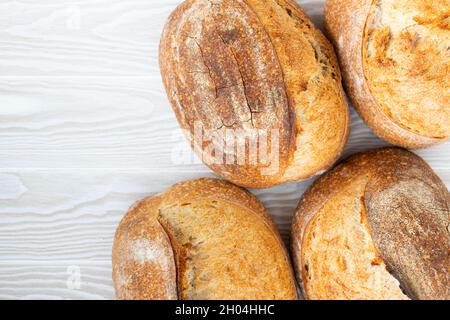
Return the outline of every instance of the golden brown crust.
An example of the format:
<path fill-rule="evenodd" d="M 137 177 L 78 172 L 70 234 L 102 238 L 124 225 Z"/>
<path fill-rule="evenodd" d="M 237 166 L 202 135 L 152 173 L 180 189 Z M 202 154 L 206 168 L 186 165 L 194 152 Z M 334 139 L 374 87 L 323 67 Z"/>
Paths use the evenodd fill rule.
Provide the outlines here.
<path fill-rule="evenodd" d="M 332 47 L 298 6 L 292 0 L 238 0 L 230 1 L 188 0 L 181 4 L 170 16 L 163 33 L 160 46 L 160 67 L 165 88 L 181 127 L 186 131 L 193 148 L 203 161 L 217 173 L 239 185 L 257 188 L 268 187 L 288 181 L 310 178 L 328 168 L 338 158 L 346 143 L 349 131 L 349 114 L 340 81 L 340 73 Z M 268 134 L 267 159 L 261 159 L 260 155 L 265 144 L 257 144 L 255 153 L 249 151 L 252 142 L 248 138 L 261 133 Z M 245 149 L 243 158 L 235 148 L 224 147 L 224 138 L 231 130 L 239 137 L 235 140 Z M 202 141 L 196 133 L 196 128 L 205 128 L 208 136 Z"/>
<path fill-rule="evenodd" d="M 401 154 L 392 158 L 386 166 L 379 166 L 367 187 L 365 198 L 368 219 L 374 242 L 389 270 L 399 279 L 408 295 L 415 299 L 450 299 L 450 229 L 450 194 L 442 182 L 425 162 L 418 157 L 407 154 Z"/>
<path fill-rule="evenodd" d="M 422 23 L 420 19 L 427 17 L 444 21 L 448 20 L 448 2 L 442 1 L 433 9 L 426 5 L 426 1 L 421 0 L 398 2 L 387 1 L 381 2 L 369 0 L 348 0 L 344 1 L 328 0 L 325 10 L 325 26 L 338 54 L 347 91 L 358 112 L 362 117 L 380 137 L 394 144 L 409 148 L 421 148 L 442 142 L 450 137 L 450 110 L 448 106 L 449 93 L 447 89 L 449 84 L 448 71 L 450 60 L 446 49 L 450 40 L 448 36 L 448 26 L 435 27 L 431 24 Z M 443 17 L 437 17 L 431 11 L 439 10 Z"/>
<path fill-rule="evenodd" d="M 375 247 L 372 266 L 381 265 L 394 277 L 398 280 L 402 290 L 412 299 L 450 299 L 450 293 L 450 258 L 448 253 L 450 246 L 450 234 L 448 228 L 450 221 L 450 195 L 444 184 L 424 161 L 415 155 L 405 150 L 396 148 L 385 148 L 359 154 L 350 158 L 328 174 L 319 179 L 303 196 L 294 219 L 292 233 L 292 251 L 294 258 L 295 268 L 305 295 L 310 298 L 318 299 L 326 297 L 330 299 L 353 298 L 362 298 L 351 294 L 354 288 L 360 288 L 362 284 L 372 290 L 366 297 L 384 299 L 398 297 L 399 293 L 392 289 L 391 293 L 380 290 L 386 288 L 384 284 L 368 282 L 369 278 L 358 278 L 358 273 L 350 273 L 350 280 L 345 281 L 346 293 L 338 292 L 331 296 L 319 291 L 329 281 L 335 283 L 344 278 L 345 270 L 341 275 L 330 269 L 321 268 L 321 277 L 311 285 L 308 275 L 314 274 L 315 264 L 305 266 L 305 252 L 310 258 L 311 242 L 311 235 L 307 233 L 313 229 L 312 225 L 320 225 L 316 218 L 320 214 L 326 214 L 328 218 L 349 212 L 342 206 L 356 204 L 361 200 L 361 222 L 351 229 L 360 228 L 367 230 L 369 237 L 367 245 Z M 327 249 L 328 255 L 338 259 L 344 255 L 341 251 L 334 253 L 333 248 L 338 244 L 332 241 Z M 325 210 L 343 199 L 345 190 L 350 190 L 347 201 L 340 205 L 340 209 Z M 378 282 L 381 277 L 396 287 L 393 281 L 378 271 L 374 271 L 378 274 Z M 343 230 L 342 240 L 349 241 L 350 230 Z M 362 266 L 358 264 L 352 271 Z M 362 194 L 355 190 L 363 190 Z M 356 247 L 349 243 L 350 248 Z M 319 250 L 317 244 L 314 250 Z"/>
<path fill-rule="evenodd" d="M 346 103 L 343 91 L 340 71 L 335 53 L 331 45 L 322 33 L 313 24 L 298 4 L 291 0 L 246 0 L 262 22 L 273 44 L 283 72 L 287 93 L 295 110 L 296 120 L 295 151 L 284 174 L 283 181 L 304 180 L 324 171 L 334 164 L 341 155 L 347 141 L 350 129 L 349 109 Z"/>
<path fill-rule="evenodd" d="M 205 178 L 203 179 L 190 180 L 176 184 L 164 193 L 164 200 L 161 205 L 161 207 L 169 206 L 175 203 L 180 203 L 199 200 L 212 199 L 219 199 L 237 204 L 247 208 L 262 216 L 264 221 L 272 223 L 270 218 L 266 212 L 266 210 L 262 203 L 252 194 L 243 188 L 234 185 L 223 180 L 209 179 Z"/>
<path fill-rule="evenodd" d="M 132 206 L 120 223 L 116 232 L 112 255 L 113 277 L 116 293 L 116 298 L 122 300 L 133 300 L 137 299 L 150 300 L 172 300 L 177 299 L 176 274 L 175 260 L 170 240 L 163 228 L 156 218 L 158 214 L 158 207 L 162 199 L 159 195 L 143 200 Z"/>
<path fill-rule="evenodd" d="M 198 179 L 177 184 L 158 196 L 143 200 L 138 206 L 131 209 L 119 226 L 113 250 L 113 275 L 118 299 L 161 299 L 178 298 L 183 300 L 200 299 L 297 299 L 294 277 L 286 250 L 276 228 L 263 206 L 256 197 L 247 191 L 224 181 L 211 179 Z M 156 261 L 152 259 L 155 255 L 146 260 L 144 273 L 136 257 L 135 241 L 143 245 L 140 249 L 146 251 L 159 249 L 166 254 Z M 164 293 L 163 288 L 169 288 L 171 294 Z M 167 268 L 162 270 L 162 264 Z"/>
<path fill-rule="evenodd" d="M 293 115 L 286 92 L 282 72 L 270 39 L 253 11 L 242 1 L 216 1 L 195 0 L 185 2 L 174 11 L 167 22 L 161 41 L 160 50 L 160 58 L 161 72 L 168 95 L 182 128 L 189 131 L 189 137 L 194 148 L 205 162 L 215 171 L 240 184 L 250 181 L 264 185 L 270 185 L 279 180 L 291 154 Z M 271 175 L 263 175 L 258 165 L 251 165 L 247 156 L 243 165 L 220 163 L 214 163 L 212 156 L 205 152 L 207 145 L 197 145 L 202 142 L 195 139 L 195 126 L 201 125 L 205 130 L 217 132 L 218 137 L 217 148 L 221 148 L 222 138 L 227 129 L 242 130 L 251 134 L 251 130 L 257 129 L 266 130 L 279 129 L 279 169 Z M 226 14 L 232 11 L 236 14 Z"/>

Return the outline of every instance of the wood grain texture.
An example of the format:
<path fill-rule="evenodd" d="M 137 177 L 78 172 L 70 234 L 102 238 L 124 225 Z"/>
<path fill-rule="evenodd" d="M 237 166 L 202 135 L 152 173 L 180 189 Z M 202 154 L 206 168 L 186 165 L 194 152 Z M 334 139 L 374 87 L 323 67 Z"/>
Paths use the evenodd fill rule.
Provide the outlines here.
<path fill-rule="evenodd" d="M 41 299 L 114 299 L 111 276 L 111 250 L 114 231 L 123 214 L 134 201 L 161 191 L 181 180 L 213 175 L 193 155 L 181 132 L 165 95 L 159 73 L 157 59 L 159 39 L 164 21 L 180 0 L 86 0 L 72 1 L 28 0 L 16 1 L 0 0 L 0 299 L 34 298 Z M 266 205 L 287 241 L 292 216 L 300 196 L 312 180 L 255 192 Z M 387 144 L 374 136 L 353 111 L 352 132 L 345 155 Z M 418 152 L 450 187 L 450 146 L 445 144 Z M 324 1 L 298 1 L 318 26 L 322 26 Z M 78 290 L 77 280 L 78 269 L 81 282 Z"/>

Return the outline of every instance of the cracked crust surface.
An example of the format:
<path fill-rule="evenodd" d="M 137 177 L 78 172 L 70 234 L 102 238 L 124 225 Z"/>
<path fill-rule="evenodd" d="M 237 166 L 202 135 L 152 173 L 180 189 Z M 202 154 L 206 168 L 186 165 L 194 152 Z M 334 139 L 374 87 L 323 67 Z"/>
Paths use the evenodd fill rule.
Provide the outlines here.
<path fill-rule="evenodd" d="M 204 299 L 208 300 L 239 299 L 271 299 L 288 300 L 297 298 L 295 282 L 288 256 L 277 230 L 262 204 L 250 193 L 225 181 L 210 179 L 199 179 L 185 182 L 175 185 L 162 194 L 142 200 L 130 210 L 119 225 L 113 250 L 113 277 L 118 299 L 174 299 L 191 300 Z"/>
<path fill-rule="evenodd" d="M 450 139 L 450 109 L 449 104 L 450 96 L 449 85 L 450 55 L 448 49 L 450 45 L 449 21 L 450 7 L 449 2 L 445 0 L 436 1 L 416 0 L 412 1 L 376 0 L 348 0 L 344 1 L 328 0 L 325 11 L 325 25 L 339 56 L 347 90 L 357 110 L 378 135 L 394 144 L 410 148 L 426 147 Z"/>
<path fill-rule="evenodd" d="M 332 47 L 293 0 L 235 0 L 231 1 L 215 0 L 187 0 L 172 13 L 165 27 L 160 46 L 160 68 L 167 94 L 182 128 L 186 129 L 193 148 L 215 172 L 240 185 L 259 188 L 272 186 L 283 182 L 309 178 L 325 170 L 334 163 L 341 153 L 349 135 L 349 115 L 342 88 L 339 68 Z M 224 135 L 232 129 L 240 137 L 236 141 L 247 148 L 241 160 L 218 163 L 211 151 L 211 146 L 220 151 L 218 155 L 224 159 L 234 159 L 239 155 L 237 150 L 224 147 Z M 249 149 L 252 143 L 245 137 L 251 137 L 258 130 L 268 135 L 268 159 L 259 158 L 256 164 Z M 211 143 L 200 143 L 195 139 L 196 124 L 213 133 L 217 139 Z M 260 154 L 264 148 L 258 144 L 255 154 Z"/>
<path fill-rule="evenodd" d="M 292 233 L 292 252 L 298 277 L 305 296 L 310 299 L 450 299 L 450 194 L 443 183 L 423 160 L 406 150 L 395 148 L 385 148 L 359 154 L 350 158 L 315 183 L 303 196 L 294 219 Z"/>

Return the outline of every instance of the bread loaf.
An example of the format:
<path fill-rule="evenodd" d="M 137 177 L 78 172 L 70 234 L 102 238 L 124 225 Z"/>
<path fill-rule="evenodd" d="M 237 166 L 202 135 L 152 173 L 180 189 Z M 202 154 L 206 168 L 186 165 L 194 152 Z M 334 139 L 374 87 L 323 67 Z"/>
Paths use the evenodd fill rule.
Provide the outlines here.
<path fill-rule="evenodd" d="M 328 0 L 325 12 L 326 29 L 337 51 L 348 93 L 353 103 L 360 114 L 379 136 L 394 144 L 409 148 L 426 147 L 444 141 L 450 137 L 450 79 L 449 75 L 450 65 L 450 35 L 449 28 L 450 2 L 446 0 L 429 1 L 425 0 Z"/>
<path fill-rule="evenodd" d="M 268 187 L 285 182 L 309 178 L 326 170 L 337 160 L 346 143 L 349 131 L 349 113 L 342 89 L 340 71 L 331 45 L 295 2 L 291 0 L 189 0 L 182 3 L 171 15 L 165 27 L 160 44 L 160 67 L 165 89 L 181 126 L 185 131 L 194 149 L 204 162 L 217 173 L 241 186 L 257 188 Z"/>
<path fill-rule="evenodd" d="M 297 298 L 295 281 L 287 253 L 276 229 L 262 204 L 249 192 L 224 181 L 208 179 L 199 179 L 178 184 L 163 193 L 143 200 L 132 207 L 122 220 L 117 230 L 113 250 L 113 277 L 117 299 L 194 299 L 218 300 L 227 299 L 276 299 L 285 300 Z"/>
<path fill-rule="evenodd" d="M 292 235 L 292 251 L 295 263 L 295 268 L 305 296 L 310 299 L 450 299 L 450 194 L 445 186 L 432 170 L 422 159 L 406 150 L 394 148 L 386 148 L 355 155 L 321 178 L 307 191 L 300 202 L 293 224 Z"/>

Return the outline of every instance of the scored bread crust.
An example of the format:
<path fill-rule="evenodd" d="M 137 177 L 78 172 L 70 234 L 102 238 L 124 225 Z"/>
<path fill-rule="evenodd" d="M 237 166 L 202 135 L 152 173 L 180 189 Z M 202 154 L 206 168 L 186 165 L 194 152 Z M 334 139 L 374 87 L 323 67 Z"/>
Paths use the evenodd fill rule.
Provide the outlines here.
<path fill-rule="evenodd" d="M 199 179 L 176 184 L 163 193 L 143 200 L 131 208 L 118 227 L 113 248 L 113 276 L 117 299 L 179 299 L 183 300 L 196 299 L 272 299 L 288 300 L 297 298 L 295 280 L 287 252 L 277 229 L 261 202 L 249 192 L 225 181 L 212 179 Z"/>
<path fill-rule="evenodd" d="M 327 169 L 339 158 L 347 141 L 350 129 L 350 117 L 341 82 L 341 75 L 335 54 L 331 45 L 293 0 L 236 0 L 232 1 L 216 0 L 189 0 L 182 3 L 171 15 L 164 29 L 160 46 L 160 67 L 164 86 L 179 123 L 184 130 L 194 150 L 212 170 L 238 185 L 255 188 L 265 188 L 286 182 L 306 179 L 321 173 Z M 268 159 L 254 163 L 253 156 L 259 157 L 264 148 L 258 144 L 254 154 L 249 152 L 251 145 L 247 140 L 244 159 L 235 159 L 239 154 L 235 147 L 224 148 L 222 138 L 231 129 L 244 136 L 260 130 L 268 134 Z M 218 142 L 200 144 L 195 138 L 195 123 L 219 136 Z M 217 162 L 211 151 L 211 145 L 220 150 L 219 157 L 235 160 L 230 163 Z M 272 133 L 272 129 L 278 130 L 278 134 Z"/>
<path fill-rule="evenodd" d="M 425 58 L 433 53 L 430 48 L 423 52 L 415 47 L 420 39 L 420 35 L 409 33 L 407 25 L 401 32 L 389 29 L 389 25 L 380 30 L 378 38 L 371 38 L 370 28 L 375 18 L 381 19 L 384 12 L 377 13 L 379 4 L 372 0 L 328 0 L 325 9 L 325 27 L 332 43 L 337 51 L 346 89 L 357 111 L 365 121 L 380 137 L 393 144 L 407 148 L 422 148 L 443 142 L 450 137 L 450 113 L 441 104 L 439 113 L 434 112 L 434 105 L 438 99 L 444 100 L 447 95 L 449 59 L 440 62 L 437 79 L 431 73 L 436 72 L 436 61 L 429 61 L 431 65 L 425 65 Z M 386 80 L 388 70 L 396 70 L 403 73 L 409 72 L 399 78 Z M 435 101 L 423 101 L 427 88 L 440 91 L 440 93 L 428 98 Z M 444 21 L 448 18 L 448 13 L 441 12 L 442 17 L 426 17 L 435 19 L 440 18 L 442 25 L 438 28 L 449 30 Z M 367 61 L 368 50 L 374 50 L 380 56 L 375 56 L 374 64 L 370 65 Z M 400 93 L 412 101 L 391 102 L 394 98 L 398 99 Z M 377 88 L 372 80 L 375 76 L 385 82 Z M 395 48 L 389 48 L 393 36 L 399 37 Z M 402 70 L 403 63 L 412 63 L 415 67 L 406 67 Z M 440 123 L 437 127 L 436 132 L 430 132 L 435 124 L 430 123 Z M 385 56 L 387 50 L 392 50 L 393 57 Z M 392 102 L 397 110 L 391 110 L 389 106 Z M 424 10 L 430 10 L 430 6 L 423 4 Z M 377 90 L 380 98 L 376 98 L 373 90 Z M 402 18 L 398 14 L 397 18 L 400 24 Z M 396 8 L 408 12 L 408 8 Z M 405 90 L 397 93 L 390 93 L 396 90 Z M 419 16 L 413 18 L 418 21 Z M 369 47 L 372 42 L 374 47 Z M 434 114 L 430 117 L 427 113 Z M 419 1 L 414 1 L 420 5 Z"/>
<path fill-rule="evenodd" d="M 296 273 L 306 298 L 315 299 L 359 299 L 363 297 L 351 295 L 355 288 L 365 287 L 371 293 L 364 298 L 376 299 L 397 299 L 401 294 L 398 289 L 403 290 L 404 298 L 421 299 L 450 299 L 450 257 L 448 253 L 450 248 L 450 194 L 445 186 L 432 170 L 422 159 L 410 152 L 399 148 L 384 148 L 358 154 L 349 158 L 326 175 L 322 177 L 303 195 L 294 218 L 291 237 L 291 247 Z M 335 267 L 321 267 L 329 262 L 321 261 L 320 277 L 310 279 L 318 265 L 308 265 L 304 258 L 311 253 L 311 243 L 318 243 L 323 235 L 310 234 L 312 225 L 321 225 L 318 216 L 331 201 L 339 201 L 335 197 L 358 181 L 363 181 L 363 194 L 353 194 L 352 204 L 361 202 L 360 218 L 361 230 L 366 230 L 369 238 L 367 247 L 374 247 L 372 260 L 366 267 L 357 265 L 349 268 L 345 262 L 352 259 L 352 239 L 348 238 L 351 230 L 342 230 L 341 239 L 329 239 L 324 241 L 326 247 L 315 246 L 315 250 L 326 250 L 327 257 L 336 263 L 343 261 L 344 267 L 342 273 L 335 272 Z M 352 271 L 371 267 L 386 268 L 377 274 L 390 272 L 391 278 L 385 276 L 380 283 L 369 283 L 367 279 Z M 319 288 L 337 288 L 331 284 L 339 283 L 345 273 L 348 282 L 341 284 L 347 292 L 323 291 Z M 349 256 L 345 256 L 343 252 L 333 250 L 337 243 L 344 243 L 349 250 Z M 397 280 L 397 289 L 386 293 L 384 281 L 395 282 Z M 340 210 L 325 213 L 338 216 L 344 213 Z M 341 227 L 329 225 L 329 230 Z"/>
<path fill-rule="evenodd" d="M 159 205 L 163 198 L 158 195 L 143 200 L 132 206 L 121 221 L 116 231 L 112 254 L 112 269 L 113 280 L 116 291 L 116 298 L 120 300 L 177 300 L 177 291 L 175 257 L 169 237 L 157 219 Z"/>

